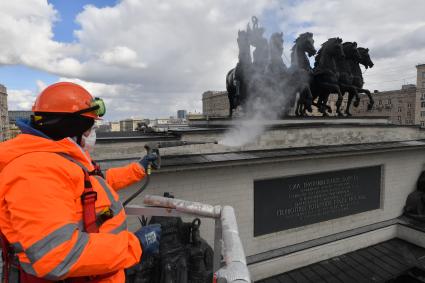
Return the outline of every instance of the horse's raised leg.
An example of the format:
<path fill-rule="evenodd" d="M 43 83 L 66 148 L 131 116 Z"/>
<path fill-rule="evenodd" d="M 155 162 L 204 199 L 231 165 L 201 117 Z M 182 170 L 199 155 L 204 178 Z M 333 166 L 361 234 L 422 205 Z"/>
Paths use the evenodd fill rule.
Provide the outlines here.
<path fill-rule="evenodd" d="M 347 116 L 352 116 L 352 114 L 350 112 L 350 107 L 354 96 L 350 91 L 349 94 L 347 102 L 346 110 L 345 112 Z"/>
<path fill-rule="evenodd" d="M 321 113 L 325 114 L 322 116 L 327 116 L 327 112 L 329 112 L 329 114 L 332 114 L 332 109 L 327 104 L 329 96 L 332 93 L 338 93 L 340 94 L 341 92 L 338 86 L 339 85 L 336 85 L 328 83 L 322 83 L 321 86 L 322 89 L 321 94 L 319 97 L 319 105 L 320 105 L 322 109 Z"/>
<path fill-rule="evenodd" d="M 348 91 L 351 95 L 352 93 L 353 98 L 355 98 L 355 100 L 353 106 L 357 108 L 359 106 L 360 102 L 360 97 L 356 87 L 352 86 L 351 85 L 348 89 Z"/>
<path fill-rule="evenodd" d="M 306 110 L 304 106 L 304 103 L 300 97 L 297 102 L 296 111 L 296 116 L 300 117 L 305 116 L 306 116 Z"/>
<path fill-rule="evenodd" d="M 312 112 L 312 107 L 313 97 L 309 86 L 307 85 L 302 91 L 301 95 L 299 96 L 303 98 L 304 112 L 303 114 L 305 114 L 305 111 Z"/>
<path fill-rule="evenodd" d="M 325 106 L 327 106 L 324 98 L 322 97 L 324 96 L 320 96 L 317 103 L 319 112 L 323 114 L 321 115 L 325 117 L 328 116 L 329 116 L 327 112 L 327 107 Z"/>
<path fill-rule="evenodd" d="M 339 89 L 338 96 L 335 106 L 336 104 L 336 112 L 338 116 L 344 116 L 342 112 L 341 111 L 341 107 L 343 99 L 343 96 L 340 90 Z"/>
<path fill-rule="evenodd" d="M 358 107 L 360 102 L 359 94 L 358 93 L 357 88 L 356 88 L 353 86 L 347 86 L 347 88 L 346 88 L 349 94 L 347 104 L 346 111 L 346 115 L 348 116 L 352 116 L 350 112 L 350 108 L 353 98 L 356 98 L 353 105 L 355 106 L 353 107 Z"/>
<path fill-rule="evenodd" d="M 374 103 L 374 101 L 370 91 L 366 89 L 361 89 L 358 91 L 366 93 L 367 97 L 368 95 L 369 101 L 368 106 L 368 110 L 372 110 Z"/>
<path fill-rule="evenodd" d="M 358 92 L 356 91 L 358 90 L 354 90 L 354 94 L 355 92 L 354 97 L 356 98 L 353 104 L 353 106 L 357 108 L 360 104 L 360 97 Z"/>

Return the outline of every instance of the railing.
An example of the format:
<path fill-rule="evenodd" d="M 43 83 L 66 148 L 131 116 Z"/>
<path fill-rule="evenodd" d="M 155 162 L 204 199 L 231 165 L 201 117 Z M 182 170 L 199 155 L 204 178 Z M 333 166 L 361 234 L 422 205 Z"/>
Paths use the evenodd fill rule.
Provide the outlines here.
<path fill-rule="evenodd" d="M 162 216 L 170 217 L 189 216 L 196 217 L 211 218 L 215 220 L 214 253 L 214 263 L 213 267 L 215 280 L 219 283 L 251 283 L 249 271 L 247 267 L 245 253 L 239 235 L 234 209 L 230 206 L 214 206 L 206 204 L 171 198 L 167 198 L 158 196 L 146 195 L 144 198 L 144 205 L 128 205 L 126 209 L 127 215 Z M 222 250 L 224 262 L 221 262 Z"/>

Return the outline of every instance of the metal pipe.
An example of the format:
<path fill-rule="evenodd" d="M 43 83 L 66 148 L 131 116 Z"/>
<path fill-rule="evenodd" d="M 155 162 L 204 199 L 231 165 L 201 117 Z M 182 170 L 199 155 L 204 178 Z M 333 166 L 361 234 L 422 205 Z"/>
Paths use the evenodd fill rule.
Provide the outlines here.
<path fill-rule="evenodd" d="M 214 206 L 197 202 L 194 202 L 177 199 L 150 195 L 146 195 L 144 198 L 144 204 L 151 206 L 156 206 L 174 209 L 181 212 L 193 214 L 200 216 L 212 218 L 216 218 L 220 217 L 221 213 L 221 206 Z"/>
<path fill-rule="evenodd" d="M 216 141 L 211 142 L 199 141 L 160 141 L 156 143 L 156 147 L 159 148 L 176 147 L 188 145 L 207 144 L 218 144 L 218 142 Z"/>
<path fill-rule="evenodd" d="M 223 254 L 225 263 L 225 266 L 216 272 L 218 282 L 250 282 L 250 274 L 247 267 L 245 254 L 239 234 L 234 209 L 230 206 L 224 206 L 221 211 L 222 233 L 223 243 L 224 247 Z"/>

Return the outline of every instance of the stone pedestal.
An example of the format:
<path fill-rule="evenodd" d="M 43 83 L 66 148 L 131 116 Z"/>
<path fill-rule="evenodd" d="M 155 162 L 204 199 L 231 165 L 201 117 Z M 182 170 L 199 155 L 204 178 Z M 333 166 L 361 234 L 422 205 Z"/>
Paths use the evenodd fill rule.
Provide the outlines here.
<path fill-rule="evenodd" d="M 268 130 L 259 138 L 246 146 L 234 148 L 217 144 L 194 145 L 163 149 L 163 168 L 152 175 L 151 184 L 145 193 L 161 195 L 165 192 L 170 192 L 179 198 L 213 204 L 230 205 L 235 208 L 240 233 L 254 281 L 397 237 L 420 239 L 417 235 L 410 234 L 398 224 L 397 219 L 402 213 L 407 195 L 415 189 L 416 181 L 425 164 L 425 131 L 417 127 L 392 126 L 384 119 L 352 119 L 342 120 L 308 120 L 272 121 Z M 231 125 L 213 127 L 176 132 L 182 140 L 203 141 L 220 140 Z M 213 239 L 213 223 L 205 220 L 202 224 L 202 234 L 210 243 Z M 134 159 L 121 160 L 104 160 L 103 165 L 107 167 L 123 164 Z M 140 183 L 122 191 L 122 197 L 128 196 Z M 133 219 L 131 227 L 136 228 L 138 221 Z M 137 204 L 143 200 L 140 196 L 132 203 Z M 425 245 L 424 241 L 416 240 L 417 244 Z M 131 152 L 131 147 L 126 146 L 127 152 Z"/>

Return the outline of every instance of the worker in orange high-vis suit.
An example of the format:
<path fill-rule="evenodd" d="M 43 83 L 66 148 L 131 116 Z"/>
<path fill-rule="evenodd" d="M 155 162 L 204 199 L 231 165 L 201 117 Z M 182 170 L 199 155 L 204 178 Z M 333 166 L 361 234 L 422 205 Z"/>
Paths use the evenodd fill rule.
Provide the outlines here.
<path fill-rule="evenodd" d="M 33 109 L 34 114 L 28 123 L 17 123 L 23 132 L 15 138 L 0 144 L 0 231 L 14 254 L 20 280 L 14 281 L 24 283 L 31 282 L 125 282 L 124 269 L 144 260 L 143 256 L 158 252 L 159 248 L 160 229 L 158 225 L 145 226 L 134 233 L 127 231 L 126 215 L 116 191 L 140 180 L 145 176 L 145 170 L 149 163 L 155 160 L 156 155 L 147 155 L 139 161 L 124 167 L 108 169 L 104 178 L 85 149 L 93 145 L 94 137 L 92 128 L 96 119 L 105 114 L 105 105 L 101 99 L 92 97 L 89 92 L 77 84 L 66 82 L 60 82 L 47 87 L 36 99 Z"/>

